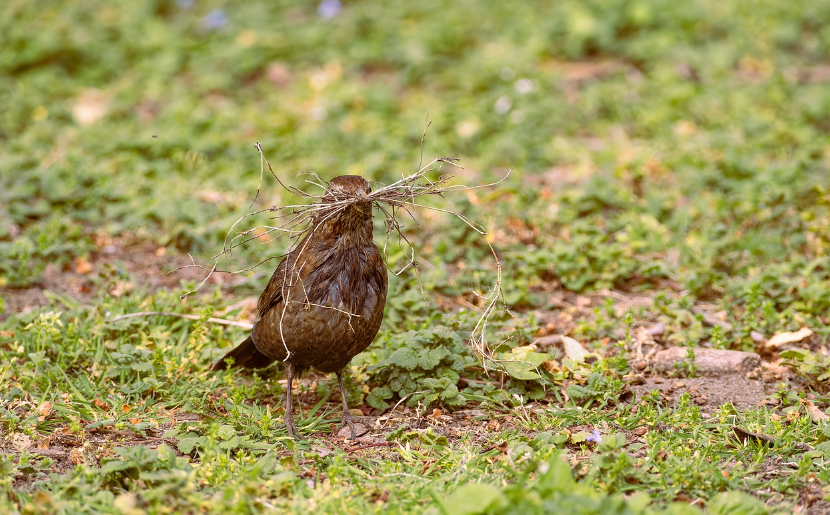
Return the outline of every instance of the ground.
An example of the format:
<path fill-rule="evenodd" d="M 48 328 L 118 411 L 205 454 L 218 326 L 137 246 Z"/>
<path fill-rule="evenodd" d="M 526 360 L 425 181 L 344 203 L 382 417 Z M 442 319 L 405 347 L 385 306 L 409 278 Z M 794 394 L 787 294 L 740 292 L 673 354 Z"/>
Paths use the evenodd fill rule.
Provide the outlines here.
<path fill-rule="evenodd" d="M 41 5 L 14 2 L 0 23 L 0 94 L 7 108 L 0 116 L 0 451 L 0 513 L 262 513 L 275 510 L 322 513 L 828 513 L 830 330 L 830 124 L 830 33 L 822 22 L 830 16 L 830 2 L 791 3 L 637 0 L 507 4 L 423 2 L 399 7 L 357 2 L 148 2 Z M 296 381 L 302 441 L 289 440 L 282 422 L 285 382 L 281 370 L 210 372 L 209 367 L 246 334 L 256 300 L 276 262 L 250 267 L 285 250 L 286 240 L 262 233 L 276 223 L 268 212 L 246 218 L 230 234 L 256 227 L 255 237 L 218 263 L 240 273 L 207 275 L 196 264 L 209 267 L 235 221 L 248 212 L 308 201 L 281 188 L 261 165 L 257 142 L 283 182 L 315 194 L 309 170 L 326 179 L 348 172 L 388 185 L 435 156 L 459 157 L 463 170 L 444 166 L 427 176 L 451 173 L 457 185 L 499 184 L 424 201 L 481 224 L 486 236 L 450 214 L 422 208 L 397 217 L 416 254 L 416 268 L 406 266 L 410 248 L 393 237 L 385 248 L 391 284 L 383 325 L 375 343 L 347 369 L 347 396 L 363 434 L 353 441 L 332 432 L 340 421 L 337 380 L 314 372 Z M 493 360 L 475 355 L 470 334 L 495 290 L 499 269 L 488 244 L 494 247 L 503 280 L 486 333 Z M 376 211 L 375 239 L 384 247 L 388 228 Z"/>

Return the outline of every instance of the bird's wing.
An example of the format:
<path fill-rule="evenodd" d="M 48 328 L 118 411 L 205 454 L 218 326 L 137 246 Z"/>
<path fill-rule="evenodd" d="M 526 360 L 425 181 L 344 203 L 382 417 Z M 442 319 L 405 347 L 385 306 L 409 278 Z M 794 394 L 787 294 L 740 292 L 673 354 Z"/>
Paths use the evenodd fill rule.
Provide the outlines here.
<path fill-rule="evenodd" d="M 314 240 L 307 241 L 307 237 L 298 244 L 297 248 L 290 252 L 280 263 L 260 296 L 257 304 L 259 318 L 263 317 L 271 309 L 282 302 L 284 291 L 302 282 L 309 285 L 309 276 L 316 271 L 326 259 L 328 252 L 309 247 L 315 244 Z"/>
<path fill-rule="evenodd" d="M 268 284 L 261 294 L 258 300 L 257 305 L 258 314 L 259 318 L 263 317 L 272 307 L 278 304 L 282 301 L 282 288 L 286 278 L 287 264 L 292 256 L 289 253 L 280 263 L 272 275 Z"/>

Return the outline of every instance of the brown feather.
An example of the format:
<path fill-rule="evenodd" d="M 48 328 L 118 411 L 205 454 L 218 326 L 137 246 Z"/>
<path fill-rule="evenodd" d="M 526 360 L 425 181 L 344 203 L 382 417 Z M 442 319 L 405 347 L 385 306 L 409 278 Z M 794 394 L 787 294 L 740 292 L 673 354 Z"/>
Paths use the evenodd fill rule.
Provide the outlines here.
<path fill-rule="evenodd" d="M 315 216 L 308 234 L 278 265 L 258 301 L 258 318 L 255 322 L 251 337 L 257 351 L 271 360 L 291 362 L 297 371 L 313 367 L 322 372 L 341 372 L 354 356 L 363 351 L 372 342 L 381 324 L 388 283 L 386 268 L 380 252 L 372 238 L 372 204 L 367 200 L 332 211 L 321 210 Z M 371 191 L 368 182 L 357 176 L 340 176 L 331 181 L 323 202 L 344 195 L 367 194 Z"/>

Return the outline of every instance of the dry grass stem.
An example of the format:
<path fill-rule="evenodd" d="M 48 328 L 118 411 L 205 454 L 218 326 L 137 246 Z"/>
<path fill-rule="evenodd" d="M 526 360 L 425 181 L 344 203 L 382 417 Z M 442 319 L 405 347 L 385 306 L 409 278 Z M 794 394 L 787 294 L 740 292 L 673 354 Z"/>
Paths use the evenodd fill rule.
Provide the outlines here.
<path fill-rule="evenodd" d="M 200 316 L 179 313 L 169 312 L 148 311 L 146 312 L 138 312 L 126 314 L 114 317 L 106 321 L 111 323 L 130 318 L 149 316 L 164 316 L 181 318 L 191 320 L 201 320 Z M 221 325 L 232 326 L 250 330 L 253 326 L 253 324 L 246 322 L 241 322 L 211 317 L 206 319 L 207 322 L 214 323 Z"/>
<path fill-rule="evenodd" d="M 315 174 L 305 182 L 320 188 L 322 194 L 316 195 L 286 184 L 276 175 L 259 142 L 255 146 L 261 157 L 260 181 L 254 201 L 258 198 L 266 168 L 284 190 L 311 202 L 259 209 L 242 215 L 229 229 L 224 240 L 222 250 L 213 257 L 211 267 L 200 266 L 191 258 L 192 264 L 177 269 L 195 267 L 206 271 L 207 275 L 194 289 L 182 294 L 183 298 L 198 291 L 214 273 L 236 274 L 246 272 L 272 259 L 282 258 L 297 250 L 291 258 L 295 262 L 285 269 L 286 276 L 283 282 L 283 317 L 289 302 L 309 302 L 289 298 L 293 287 L 300 282 L 300 271 L 305 264 L 301 259 L 304 248 L 297 248 L 320 224 L 352 204 L 369 201 L 384 215 L 387 234 L 382 250 L 388 264 L 389 260 L 387 251 L 393 234 L 397 235 L 398 245 L 404 253 L 406 262 L 393 274 L 400 275 L 411 267 L 418 277 L 415 247 L 402 230 L 399 217 L 406 215 L 418 224 L 411 210 L 426 209 L 454 216 L 480 235 L 490 250 L 496 268 L 496 280 L 489 292 L 485 294 L 474 292 L 483 301 L 481 315 L 470 334 L 469 345 L 484 363 L 496 361 L 487 343 L 488 321 L 501 300 L 502 269 L 500 261 L 484 227 L 461 214 L 445 196 L 450 193 L 492 187 L 504 181 L 510 172 L 497 182 L 473 186 L 448 184 L 452 176 L 440 175 L 432 180 L 427 174 L 439 173 L 444 165 L 460 168 L 455 157 L 438 157 L 423 165 L 423 137 L 421 143 L 421 159 L 418 170 L 391 184 L 374 189 L 370 194 L 362 196 L 346 194 L 340 191 L 329 191 L 328 183 Z M 238 247 L 272 234 L 276 235 L 265 244 L 286 234 L 288 243 L 285 254 L 269 257 L 253 266 L 238 270 L 222 270 L 218 268 L 219 261 Z M 233 231 L 247 219 L 265 213 L 272 213 L 276 223 L 252 227 L 232 235 Z M 450 208 L 443 208 L 418 201 L 423 197 L 438 197 L 447 202 Z M 291 354 L 282 336 L 287 355 Z M 418 281 L 426 302 L 426 297 L 419 279 Z M 346 313 L 350 318 L 356 314 Z M 289 268 L 293 271 L 288 278 Z"/>

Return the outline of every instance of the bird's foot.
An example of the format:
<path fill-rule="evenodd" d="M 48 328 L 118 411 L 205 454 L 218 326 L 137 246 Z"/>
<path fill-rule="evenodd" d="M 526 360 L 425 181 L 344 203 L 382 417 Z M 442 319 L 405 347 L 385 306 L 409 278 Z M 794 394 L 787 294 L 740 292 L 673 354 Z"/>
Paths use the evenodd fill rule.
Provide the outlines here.
<path fill-rule="evenodd" d="M 292 439 L 297 440 L 303 440 L 303 438 L 297 429 L 292 416 L 285 419 L 285 423 L 288 434 Z"/>
<path fill-rule="evenodd" d="M 342 429 L 347 425 L 349 426 L 351 437 L 346 439 L 354 440 L 359 436 L 361 436 L 367 432 L 366 430 L 362 433 L 358 434 L 351 414 L 348 410 L 344 410 L 343 412 L 341 424 L 338 426 L 334 433 L 335 435 L 339 434 Z"/>

